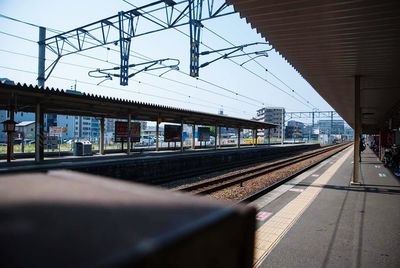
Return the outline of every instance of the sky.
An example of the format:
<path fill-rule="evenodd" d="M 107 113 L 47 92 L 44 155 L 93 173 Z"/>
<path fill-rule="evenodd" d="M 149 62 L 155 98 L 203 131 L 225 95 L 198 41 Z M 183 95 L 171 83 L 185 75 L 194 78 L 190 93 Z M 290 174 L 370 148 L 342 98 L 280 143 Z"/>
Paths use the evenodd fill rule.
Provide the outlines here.
<path fill-rule="evenodd" d="M 272 48 L 267 57 L 263 56 L 239 66 L 250 58 L 246 56 L 219 60 L 201 69 L 198 79 L 189 76 L 190 40 L 185 34 L 189 34 L 189 25 L 132 38 L 129 63 L 136 64 L 151 60 L 171 58 L 180 60 L 179 71 L 172 70 L 160 76 L 166 69 L 138 73 L 130 79 L 128 86 L 119 86 L 119 78 L 107 80 L 98 85 L 103 79 L 90 77 L 87 72 L 118 66 L 120 61 L 119 46 L 113 44 L 62 57 L 45 83 L 47 87 L 70 89 L 76 85 L 77 90 L 88 93 L 132 100 L 212 113 L 217 113 L 221 108 L 226 115 L 249 119 L 255 116 L 258 109 L 267 106 L 283 107 L 288 111 L 310 111 L 317 109 L 324 111 L 333 110 L 295 69 L 270 46 L 266 44 L 249 47 L 243 50 L 248 53 L 266 50 Z M 5 18 L 5 16 L 48 28 L 47 37 L 57 35 L 52 30 L 65 32 L 131 9 L 135 6 L 142 6 L 151 2 L 142 0 L 120 0 L 108 1 L 104 0 L 64 1 L 34 0 L 30 1 L 14 0 L 0 0 L 0 77 L 5 77 L 16 82 L 36 85 L 39 28 Z M 264 39 L 243 19 L 237 14 L 202 21 L 200 52 L 210 51 L 257 42 L 264 43 L 268 41 Z M 140 18 L 137 27 L 138 32 L 145 32 L 151 30 L 151 25 Z M 209 55 L 200 56 L 200 64 L 213 60 L 220 55 L 214 53 Z M 46 67 L 56 58 L 55 54 L 46 48 Z M 151 14 L 161 19 L 165 17 L 165 9 Z M 215 0 L 216 6 L 223 1 Z M 182 10 L 183 4 L 175 7 Z M 207 15 L 204 8 L 203 17 Z"/>

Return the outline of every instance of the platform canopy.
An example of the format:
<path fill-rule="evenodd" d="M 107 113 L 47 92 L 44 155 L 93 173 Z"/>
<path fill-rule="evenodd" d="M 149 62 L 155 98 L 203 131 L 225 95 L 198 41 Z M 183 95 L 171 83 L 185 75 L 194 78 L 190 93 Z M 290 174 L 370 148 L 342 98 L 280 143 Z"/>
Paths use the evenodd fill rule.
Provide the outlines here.
<path fill-rule="evenodd" d="M 275 124 L 237 118 L 227 116 L 182 109 L 121 99 L 88 94 L 71 91 L 65 91 L 57 89 L 41 88 L 24 85 L 12 85 L 0 82 L 0 109 L 7 110 L 11 108 L 19 112 L 35 112 L 36 104 L 41 104 L 41 109 L 44 113 L 57 114 L 111 118 L 127 119 L 130 113 L 133 120 L 156 121 L 159 119 L 163 122 L 193 124 L 248 129 L 263 129 L 276 128 Z"/>
<path fill-rule="evenodd" d="M 317 91 L 349 124 L 354 127 L 354 98 L 355 76 L 360 76 L 360 80 L 362 128 L 363 132 L 376 132 L 380 129 L 396 128 L 400 126 L 399 114 L 400 102 L 400 1 L 396 0 L 378 1 L 346 1 L 340 0 L 336 1 L 318 0 L 309 1 L 281 0 L 228 0 L 240 14 L 264 37 L 271 43 L 274 47 Z"/>

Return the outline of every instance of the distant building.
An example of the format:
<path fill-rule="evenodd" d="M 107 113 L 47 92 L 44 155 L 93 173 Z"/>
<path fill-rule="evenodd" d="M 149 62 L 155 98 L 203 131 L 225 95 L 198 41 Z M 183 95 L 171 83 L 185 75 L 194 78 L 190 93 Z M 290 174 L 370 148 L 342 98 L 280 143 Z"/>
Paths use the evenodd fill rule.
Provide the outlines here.
<path fill-rule="evenodd" d="M 67 115 L 57 115 L 57 126 L 66 128 L 67 131 L 63 133 L 62 134 L 61 138 L 64 139 L 73 139 L 74 137 L 74 120 L 75 116 Z"/>
<path fill-rule="evenodd" d="M 28 121 L 35 121 L 35 115 L 34 113 L 18 112 L 16 113 L 14 113 L 14 120 L 17 124 L 21 122 Z M 3 126 L 4 125 L 0 124 L 0 143 L 4 143 L 6 141 L 7 137 L 6 133 L 3 132 Z M 0 123 L 8 119 L 8 112 L 5 110 L 0 110 Z"/>
<path fill-rule="evenodd" d="M 347 126 L 345 126 L 344 129 L 344 135 L 343 135 L 345 140 L 353 140 L 354 138 L 354 131 L 351 127 Z"/>
<path fill-rule="evenodd" d="M 156 126 L 149 126 L 144 130 L 142 132 L 144 136 L 151 136 L 156 137 Z M 164 128 L 160 126 L 159 129 L 159 136 L 163 136 L 164 134 Z"/>
<path fill-rule="evenodd" d="M 285 138 L 292 139 L 302 139 L 303 137 L 304 123 L 292 120 L 290 121 L 288 121 L 287 125 L 285 128 Z"/>
<path fill-rule="evenodd" d="M 25 139 L 30 139 L 34 140 L 35 138 L 35 121 L 23 121 L 17 124 L 16 125 L 16 133 L 18 138 Z"/>
<path fill-rule="evenodd" d="M 327 135 L 343 135 L 344 133 L 344 120 L 321 120 L 318 122 L 319 130 L 319 134 L 322 135 L 326 134 Z"/>
<path fill-rule="evenodd" d="M 258 121 L 270 123 L 278 125 L 277 126 L 277 127 L 270 130 L 270 137 L 273 138 L 281 139 L 282 137 L 282 124 L 285 112 L 285 109 L 282 107 L 267 107 L 257 110 L 257 115 L 256 120 Z M 264 130 L 264 137 L 268 137 L 268 130 Z"/>

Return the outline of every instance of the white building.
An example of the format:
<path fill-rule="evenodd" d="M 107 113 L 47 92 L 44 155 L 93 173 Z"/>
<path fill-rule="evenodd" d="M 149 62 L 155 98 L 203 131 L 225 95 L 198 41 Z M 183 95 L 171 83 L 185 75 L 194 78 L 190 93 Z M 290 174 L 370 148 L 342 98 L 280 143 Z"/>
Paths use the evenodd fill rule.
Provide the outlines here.
<path fill-rule="evenodd" d="M 256 120 L 259 121 L 275 124 L 278 126 L 275 128 L 270 130 L 270 137 L 272 138 L 281 139 L 282 137 L 282 125 L 285 114 L 285 108 L 281 107 L 266 107 L 261 109 L 257 110 L 257 115 Z M 267 140 L 268 134 L 268 130 L 264 130 L 264 136 Z"/>

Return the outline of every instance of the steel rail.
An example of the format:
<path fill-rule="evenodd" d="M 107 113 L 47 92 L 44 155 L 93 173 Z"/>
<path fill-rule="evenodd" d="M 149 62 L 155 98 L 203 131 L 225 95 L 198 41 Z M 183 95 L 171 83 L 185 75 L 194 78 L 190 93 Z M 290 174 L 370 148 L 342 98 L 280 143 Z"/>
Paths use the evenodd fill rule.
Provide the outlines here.
<path fill-rule="evenodd" d="M 240 168 L 245 169 L 253 167 L 255 165 L 260 165 L 261 162 L 279 160 L 284 157 L 288 157 L 296 154 L 303 153 L 308 150 L 305 148 L 300 150 L 292 151 L 280 152 L 276 152 L 272 155 L 267 155 L 254 160 L 255 159 L 251 159 L 239 160 L 233 163 L 229 163 L 223 164 L 217 167 L 203 168 L 192 169 L 187 171 L 180 171 L 176 173 L 167 176 L 163 176 L 159 178 L 155 178 L 151 180 L 151 184 L 159 185 L 162 186 L 169 183 L 178 182 L 183 179 L 187 178 L 196 177 L 217 172 L 225 171 Z M 149 182 L 146 178 L 143 182 Z"/>
<path fill-rule="evenodd" d="M 286 167 L 291 165 L 311 158 L 336 149 L 349 146 L 348 144 L 342 145 L 333 146 L 333 147 L 319 149 L 318 151 L 315 151 L 298 156 L 293 157 L 266 164 L 256 166 L 256 167 L 246 169 L 241 172 L 233 174 L 228 174 L 228 175 L 198 183 L 179 189 L 180 191 L 191 192 L 195 194 L 201 194 L 203 195 L 212 193 L 226 188 L 237 184 L 241 184 L 244 182 L 266 174 Z"/>

